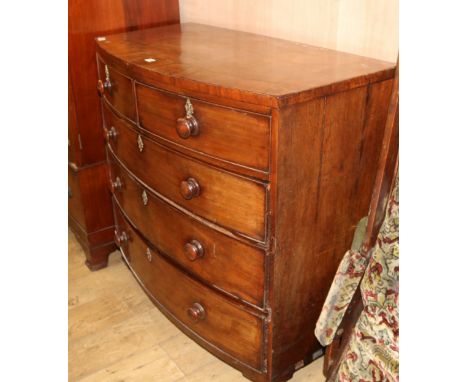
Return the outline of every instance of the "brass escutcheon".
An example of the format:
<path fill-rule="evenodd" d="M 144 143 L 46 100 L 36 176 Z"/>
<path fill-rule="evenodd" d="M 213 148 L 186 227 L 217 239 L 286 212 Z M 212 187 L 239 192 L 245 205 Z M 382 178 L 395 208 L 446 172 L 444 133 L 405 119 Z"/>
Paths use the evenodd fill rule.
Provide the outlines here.
<path fill-rule="evenodd" d="M 152 260 L 152 256 L 151 252 L 149 248 L 147 248 L 146 253 L 147 258 L 150 263 Z"/>
<path fill-rule="evenodd" d="M 141 136 L 142 135 L 138 135 L 138 137 L 137 142 L 139 151 L 142 152 L 144 148 L 144 145 L 143 140 Z"/>
<path fill-rule="evenodd" d="M 148 203 L 148 198 L 147 194 L 145 190 L 143 190 L 142 195 L 142 200 L 144 205 L 146 206 Z"/>

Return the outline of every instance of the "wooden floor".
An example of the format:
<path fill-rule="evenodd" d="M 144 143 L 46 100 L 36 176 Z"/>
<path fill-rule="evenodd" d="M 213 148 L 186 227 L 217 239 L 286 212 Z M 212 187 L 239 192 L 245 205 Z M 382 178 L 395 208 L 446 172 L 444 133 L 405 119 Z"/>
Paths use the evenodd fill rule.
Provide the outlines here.
<path fill-rule="evenodd" d="M 236 382 L 247 381 L 238 371 L 222 362 L 199 346 L 182 333 L 155 308 L 122 261 L 119 252 L 115 252 L 109 257 L 109 267 L 96 272 L 90 272 L 84 264 L 84 254 L 74 235 L 69 231 L 69 381 L 96 382 L 148 382 L 152 381 L 165 382 Z M 295 374 L 291 382 L 322 382 L 324 378 L 321 373 L 323 359 L 321 358 Z"/>

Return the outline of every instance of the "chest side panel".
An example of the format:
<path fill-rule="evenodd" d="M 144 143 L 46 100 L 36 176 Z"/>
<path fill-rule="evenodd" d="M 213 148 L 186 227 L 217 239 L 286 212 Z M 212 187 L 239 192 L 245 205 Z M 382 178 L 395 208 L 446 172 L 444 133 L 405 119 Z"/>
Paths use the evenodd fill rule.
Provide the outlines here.
<path fill-rule="evenodd" d="M 392 81 L 389 80 L 286 108 L 280 112 L 278 131 L 278 149 L 273 171 L 277 181 L 275 216 L 275 235 L 276 247 L 270 284 L 271 290 L 270 299 L 272 311 L 271 342 L 273 351 L 272 362 L 272 375 L 279 375 L 311 361 L 313 353 L 321 348 L 313 333 L 314 326 L 339 262 L 351 243 L 355 226 L 362 216 L 367 215 L 381 145 Z"/>

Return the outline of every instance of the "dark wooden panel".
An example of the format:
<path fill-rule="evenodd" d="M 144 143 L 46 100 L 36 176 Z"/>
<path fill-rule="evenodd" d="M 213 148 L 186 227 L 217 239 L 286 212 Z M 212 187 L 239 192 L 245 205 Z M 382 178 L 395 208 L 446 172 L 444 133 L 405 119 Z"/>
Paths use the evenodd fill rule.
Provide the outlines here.
<path fill-rule="evenodd" d="M 110 195 L 108 188 L 108 172 L 106 162 L 102 162 L 93 166 L 76 169 L 69 165 L 69 187 L 71 186 L 72 197 L 69 200 L 69 218 L 70 226 L 80 239 L 80 243 L 85 250 L 87 258 L 86 264 L 93 270 L 97 270 L 107 265 L 107 255 L 115 249 L 113 242 L 113 227 L 114 225 Z"/>
<path fill-rule="evenodd" d="M 190 92 L 273 107 L 281 106 L 363 86 L 369 83 L 392 78 L 395 64 L 354 55 L 278 39 L 203 25 L 187 23 L 112 36 L 107 43 L 99 43 L 99 52 L 115 57 L 125 67 L 132 64 L 129 68 L 133 77 L 142 79 L 157 87 L 180 92 Z M 145 62 L 144 58 L 155 58 L 157 62 Z"/>
<path fill-rule="evenodd" d="M 81 157 L 76 151 L 80 151 L 79 135 L 75 105 L 72 84 L 68 76 L 68 161 L 72 163 L 77 164 L 77 159 Z"/>
<path fill-rule="evenodd" d="M 70 226 L 81 238 L 80 242 L 86 252 L 88 266 L 94 270 L 107 264 L 107 254 L 115 248 L 111 236 L 113 223 L 110 196 L 107 190 L 107 179 L 104 168 L 105 146 L 102 136 L 102 119 L 98 94 L 96 88 L 98 78 L 97 71 L 95 38 L 101 35 L 154 26 L 179 22 L 178 0 L 101 0 L 97 1 L 87 0 L 69 0 L 68 5 L 68 52 L 69 74 L 68 79 L 69 95 L 69 162 L 79 173 L 79 184 L 82 201 L 79 213 L 76 204 L 69 209 Z"/>
<path fill-rule="evenodd" d="M 243 178 L 204 164 L 169 150 L 138 133 L 125 122 L 107 110 L 106 115 L 106 124 L 109 130 L 114 126 L 117 136 L 109 140 L 109 146 L 112 152 L 141 180 L 155 191 L 186 209 L 215 223 L 258 240 L 265 240 L 266 200 L 266 185 L 262 183 Z M 199 195 L 187 200 L 181 195 L 181 184 L 189 179 L 195 179 L 199 186 Z M 138 146 L 139 135 L 144 145 L 141 153 Z"/>
<path fill-rule="evenodd" d="M 376 142 L 383 142 L 384 133 L 384 129 L 382 128 L 385 124 L 389 102 L 392 90 L 394 80 L 389 80 L 375 84 L 369 88 L 366 117 L 366 122 L 362 132 L 359 162 L 359 176 L 355 183 L 355 195 L 353 199 L 358 200 L 362 203 L 366 203 L 368 196 L 360 198 L 357 196 L 364 190 L 372 190 L 375 183 L 378 165 L 378 159 L 382 149 L 382 144 L 376 144 Z M 365 204 L 358 207 L 360 211 L 370 206 Z M 369 176 L 369 174 L 374 174 L 374 176 Z"/>
<path fill-rule="evenodd" d="M 144 236 L 148 238 L 158 249 L 174 259 L 188 270 L 215 288 L 224 290 L 231 295 L 259 306 L 263 306 L 264 280 L 264 251 L 245 244 L 221 234 L 168 205 L 153 195 L 142 186 L 114 161 L 111 167 L 111 178 L 114 183 L 118 177 L 122 185 L 113 191 L 119 205 Z M 203 256 L 194 260 L 187 257 L 183 247 L 193 240 L 198 241 L 203 249 Z M 148 202 L 145 206 L 141 197 L 143 191 L 147 192 Z M 236 270 L 231 273 L 226 270 Z"/>
<path fill-rule="evenodd" d="M 386 116 L 385 129 L 383 134 L 377 173 L 375 179 L 369 212 L 366 231 L 361 248 L 361 252 L 367 252 L 375 245 L 378 233 L 383 222 L 388 202 L 388 198 L 390 194 L 398 175 L 398 151 L 399 121 L 398 117 L 399 99 L 399 77 L 398 66 L 395 77 L 391 94 L 390 104 Z M 323 371 L 328 380 L 335 380 L 342 361 L 342 359 L 348 346 L 354 332 L 356 322 L 357 322 L 364 307 L 362 302 L 362 298 L 359 287 L 358 287 L 344 315 L 338 331 L 333 341 L 327 348 Z"/>
<path fill-rule="evenodd" d="M 273 350 L 273 375 L 277 375 L 298 362 L 311 362 L 313 353 L 321 347 L 313 334 L 311 322 L 315 322 L 339 262 L 351 243 L 355 225 L 367 212 L 372 190 L 372 182 L 358 181 L 364 179 L 375 179 L 376 165 L 362 164 L 363 156 L 366 161 L 376 162 L 383 132 L 385 116 L 390 94 L 388 90 L 390 84 L 376 84 L 369 87 L 364 87 L 284 109 L 279 122 L 279 139 L 280 144 L 276 166 L 277 172 L 276 241 L 277 245 L 273 279 L 274 294 L 272 298 L 273 323 L 272 344 Z"/>
<path fill-rule="evenodd" d="M 87 224 L 86 226 L 89 233 L 103 229 L 113 225 L 112 205 L 108 188 L 108 170 L 105 162 L 100 163 L 100 164 L 80 170 L 80 178 L 81 196 L 85 199 L 84 212 Z"/>
<path fill-rule="evenodd" d="M 137 84 L 136 89 L 140 126 L 162 137 L 185 147 L 225 160 L 265 171 L 269 170 L 270 135 L 269 118 L 258 114 L 249 113 L 244 111 L 221 107 L 194 99 L 190 99 L 200 134 L 184 139 L 179 136 L 176 129 L 178 119 L 185 116 L 186 112 L 184 108 L 186 101 L 185 97 Z"/>
<path fill-rule="evenodd" d="M 277 375 L 291 369 L 297 363 L 302 361 L 318 348 L 313 332 L 313 323 L 318 311 L 316 304 L 314 293 L 321 293 L 323 279 L 316 280 L 323 268 L 328 253 L 317 254 L 312 248 L 316 246 L 317 240 L 312 234 L 316 224 L 315 210 L 322 146 L 322 126 L 326 103 L 323 98 L 310 103 L 305 103 L 285 109 L 278 122 L 278 140 L 279 144 L 277 161 L 273 164 L 277 183 L 275 213 L 275 228 L 276 248 L 270 288 L 272 292 L 270 300 L 272 312 L 271 337 L 271 375 Z"/>
<path fill-rule="evenodd" d="M 79 176 L 78 172 L 69 167 L 68 170 L 68 214 L 72 216 L 83 229 L 86 228 L 86 224 L 83 206 L 83 202 L 80 189 Z"/>
<path fill-rule="evenodd" d="M 251 314 L 197 282 L 171 265 L 153 249 L 148 246 L 122 217 L 119 217 L 118 235 L 125 231 L 129 237 L 128 242 L 123 249 L 129 264 L 150 295 L 161 304 L 181 322 L 191 330 L 223 351 L 227 352 L 245 364 L 260 370 L 262 355 L 261 351 L 263 320 Z M 189 310 L 195 309 L 197 303 L 202 307 L 204 315 L 196 320 L 189 314 Z"/>

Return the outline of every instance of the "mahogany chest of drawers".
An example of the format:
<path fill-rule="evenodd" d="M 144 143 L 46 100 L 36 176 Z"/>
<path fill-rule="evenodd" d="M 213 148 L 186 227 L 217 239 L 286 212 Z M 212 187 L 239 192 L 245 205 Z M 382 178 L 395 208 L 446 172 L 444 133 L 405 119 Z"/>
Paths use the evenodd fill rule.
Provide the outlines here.
<path fill-rule="evenodd" d="M 313 328 L 339 261 L 351 242 L 355 224 L 367 213 L 374 181 L 395 69 L 395 65 L 362 57 L 250 34 L 194 24 L 182 24 L 108 36 L 97 41 L 98 88 L 102 96 L 103 119 L 116 226 L 116 240 L 128 265 L 154 303 L 175 325 L 205 348 L 255 381 L 283 381 L 289 379 L 296 370 L 321 355 L 321 347 L 314 337 Z"/>

